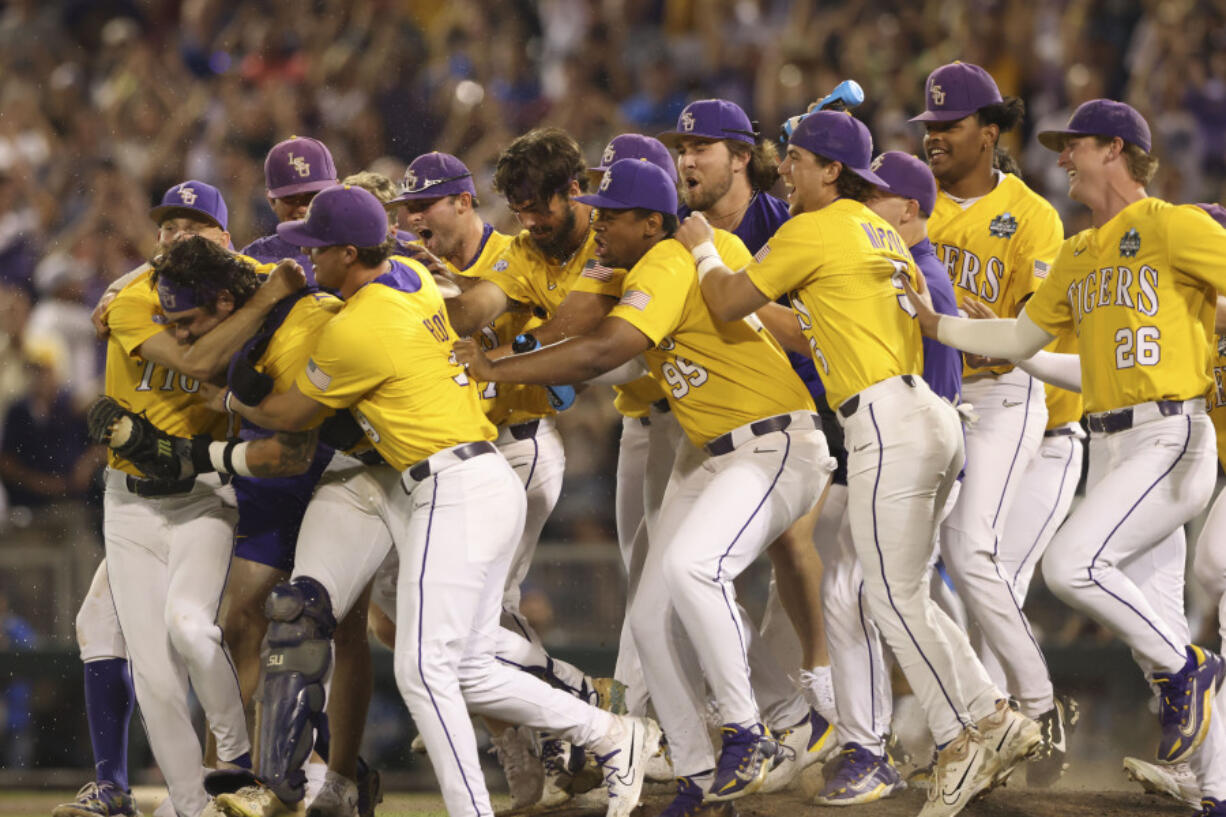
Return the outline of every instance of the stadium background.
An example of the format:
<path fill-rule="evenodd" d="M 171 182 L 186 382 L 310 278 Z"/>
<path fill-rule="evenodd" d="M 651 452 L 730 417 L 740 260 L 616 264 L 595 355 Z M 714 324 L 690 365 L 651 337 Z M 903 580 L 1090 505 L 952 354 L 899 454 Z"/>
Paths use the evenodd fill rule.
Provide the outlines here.
<path fill-rule="evenodd" d="M 919 150 L 922 130 L 905 122 L 922 107 L 922 83 L 930 69 L 956 58 L 986 66 L 1007 95 L 1022 96 L 1029 110 L 1023 131 L 1008 142 L 1031 184 L 1058 206 L 1069 232 L 1085 227 L 1085 212 L 1064 197 L 1064 175 L 1030 136 L 1095 95 L 1125 99 L 1148 116 L 1163 168 L 1150 192 L 1173 201 L 1219 201 L 1226 181 L 1226 4 L 1187 0 L 1035 0 L 825 3 L 776 0 L 330 0 L 238 3 L 215 0 L 8 0 L 0 10 L 0 418 L 0 604 L 0 786 L 83 783 L 91 764 L 71 622 L 100 554 L 99 452 L 86 446 L 79 411 L 99 390 L 102 353 L 88 322 L 89 309 L 107 283 L 141 262 L 154 248 L 148 208 L 168 185 L 192 177 L 218 185 L 225 194 L 236 247 L 270 231 L 275 220 L 264 198 L 262 162 L 268 147 L 292 134 L 319 137 L 331 148 L 341 175 L 372 168 L 398 180 L 407 160 L 435 148 L 461 156 L 474 171 L 485 217 L 507 232 L 517 227 L 489 185 L 496 156 L 513 137 L 537 125 L 559 125 L 574 134 L 593 164 L 610 135 L 670 129 L 686 101 L 714 96 L 736 100 L 773 139 L 781 122 L 848 76 L 862 83 L 869 101 L 857 112 L 873 129 L 878 149 Z M 593 390 L 560 419 L 569 454 L 566 483 L 524 602 L 552 647 L 608 671 L 622 610 L 622 587 L 611 519 L 618 419 L 603 391 Z M 1088 765 L 1117 763 L 1121 748 L 1149 746 L 1152 718 L 1136 718 L 1146 690 L 1123 649 L 1039 588 L 1030 605 L 1058 681 L 1081 692 L 1088 716 L 1082 756 Z M 405 747 L 412 729 L 383 654 L 365 754 L 410 784 L 430 779 L 424 763 L 410 761 Z M 743 583 L 751 607 L 760 606 L 764 577 L 760 570 Z M 150 764 L 140 727 L 133 727 L 133 767 Z M 1199 624 L 1203 608 L 1193 596 L 1189 612 Z"/>

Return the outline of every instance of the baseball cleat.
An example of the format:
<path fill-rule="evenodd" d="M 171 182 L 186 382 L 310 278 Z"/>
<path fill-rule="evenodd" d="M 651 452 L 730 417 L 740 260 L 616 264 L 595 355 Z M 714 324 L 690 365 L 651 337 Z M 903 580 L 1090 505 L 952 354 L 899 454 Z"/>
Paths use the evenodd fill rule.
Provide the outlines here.
<path fill-rule="evenodd" d="M 370 767 L 363 758 L 358 756 L 357 767 L 358 813 L 360 817 L 373 817 L 376 806 L 383 801 L 382 779 L 379 771 Z"/>
<path fill-rule="evenodd" d="M 1200 746 L 1208 732 L 1212 716 L 1214 696 L 1223 676 L 1223 661 L 1217 654 L 1194 645 L 1186 647 L 1188 657 L 1184 667 L 1176 673 L 1155 673 L 1150 677 L 1159 694 L 1159 718 L 1162 729 L 1162 735 L 1157 753 L 1158 762 L 1168 764 L 1177 763 L 1187 758 Z"/>
<path fill-rule="evenodd" d="M 926 791 L 931 788 L 933 778 L 939 752 L 934 746 L 929 763 L 923 766 L 918 766 L 909 773 L 906 778 L 907 787 Z"/>
<path fill-rule="evenodd" d="M 570 743 L 558 738 L 543 739 L 541 744 L 540 759 L 544 774 L 543 786 L 538 805 L 548 807 L 560 805 L 571 798 L 570 785 L 574 776 L 571 767 L 572 755 Z"/>
<path fill-rule="evenodd" d="M 583 697 L 596 707 L 615 714 L 622 715 L 627 714 L 626 699 L 627 686 L 613 678 L 591 678 L 585 677 Z"/>
<path fill-rule="evenodd" d="M 834 727 L 812 707 L 805 718 L 791 727 L 777 734 L 779 749 L 760 791 L 770 793 L 782 790 L 795 780 L 803 770 L 812 764 L 824 761 L 838 751 Z"/>
<path fill-rule="evenodd" d="M 780 752 L 780 746 L 765 726 L 760 723 L 748 728 L 732 723 L 722 725 L 722 749 L 717 763 L 714 778 L 706 799 L 713 801 L 724 801 L 736 799 L 755 792 L 761 788 L 772 765 L 772 759 Z"/>
<path fill-rule="evenodd" d="M 938 753 L 931 786 L 925 804 L 917 817 L 952 817 L 962 811 L 968 803 L 992 785 L 992 775 L 986 771 L 996 764 L 992 749 L 986 744 L 982 735 L 976 729 L 968 728 Z"/>
<path fill-rule="evenodd" d="M 835 761 L 837 765 L 822 790 L 814 799 L 816 804 L 831 806 L 847 806 L 873 802 L 888 797 L 906 786 L 899 772 L 886 757 L 876 755 L 853 741 L 846 746 Z"/>
<path fill-rule="evenodd" d="M 424 755 L 427 754 L 427 748 L 423 736 L 419 733 L 411 740 L 410 749 L 412 753 Z"/>
<path fill-rule="evenodd" d="M 649 757 L 645 773 L 648 781 L 657 782 L 667 782 L 675 779 L 666 736 L 662 735 L 657 752 Z"/>
<path fill-rule="evenodd" d="M 1226 801 L 1206 797 L 1201 800 L 1201 810 L 1195 817 L 1226 817 Z"/>
<path fill-rule="evenodd" d="M 508 727 L 500 736 L 491 736 L 493 749 L 504 771 L 512 801 L 512 808 L 523 808 L 537 803 L 541 799 L 544 783 L 544 770 L 541 762 L 532 751 L 532 741 L 525 735 L 526 730 L 521 727 Z"/>
<path fill-rule="evenodd" d="M 130 793 L 124 791 L 108 781 L 88 783 L 81 787 L 73 801 L 56 806 L 52 812 L 52 817 L 141 817 L 141 813 Z"/>
<path fill-rule="evenodd" d="M 608 790 L 608 806 L 607 817 L 628 817 L 638 805 L 645 777 L 644 773 L 649 755 L 658 749 L 662 731 L 654 720 L 625 716 L 617 716 L 612 731 L 591 748 L 605 774 L 604 780 Z"/>
<path fill-rule="evenodd" d="M 1014 710 L 1006 699 L 997 702 L 996 712 L 978 721 L 976 727 L 982 736 L 985 745 L 991 750 L 992 756 L 990 762 L 984 764 L 983 771 L 988 783 L 984 790 L 1003 785 L 1019 763 L 1041 751 L 1043 745 L 1042 730 L 1039 723 Z"/>
<path fill-rule="evenodd" d="M 1140 784 L 1147 793 L 1168 797 L 1197 809 L 1201 807 L 1201 789 L 1198 779 L 1188 763 L 1165 765 L 1150 763 L 1139 758 L 1125 757 L 1123 761 L 1124 772 L 1132 780 Z"/>
<path fill-rule="evenodd" d="M 1043 744 L 1039 755 L 1033 759 L 1027 770 L 1027 784 L 1036 787 L 1050 787 L 1061 777 L 1068 766 L 1066 762 L 1068 734 L 1073 731 L 1079 719 L 1079 708 L 1075 700 L 1070 697 L 1061 695 L 1056 697 L 1052 709 L 1040 715 L 1038 721 L 1041 728 Z"/>
<path fill-rule="evenodd" d="M 303 815 L 303 800 L 291 806 L 284 803 L 266 786 L 258 785 L 245 787 L 236 792 L 221 794 L 215 800 L 218 807 L 229 817 L 284 817 L 288 815 Z"/>
<path fill-rule="evenodd" d="M 306 809 L 305 817 L 358 817 L 358 785 L 341 775 L 329 770 L 326 775 L 322 788 Z"/>
<path fill-rule="evenodd" d="M 659 813 L 658 817 L 736 817 L 735 806 L 729 802 L 704 802 L 704 789 L 689 777 L 678 777 L 677 782 L 677 795 L 664 810 Z"/>

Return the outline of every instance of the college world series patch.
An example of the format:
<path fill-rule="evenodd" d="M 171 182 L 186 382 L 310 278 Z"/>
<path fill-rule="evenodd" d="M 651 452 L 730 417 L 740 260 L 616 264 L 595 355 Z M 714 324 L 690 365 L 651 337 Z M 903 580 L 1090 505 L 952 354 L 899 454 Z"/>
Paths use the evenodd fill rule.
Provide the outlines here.
<path fill-rule="evenodd" d="M 1121 239 L 1119 249 L 1121 257 L 1135 258 L 1141 248 L 1141 239 L 1137 230 L 1132 227 Z"/>
<path fill-rule="evenodd" d="M 1018 228 L 1018 222 L 1008 211 L 995 217 L 990 223 L 989 228 L 989 232 L 992 237 L 996 237 L 1008 239 L 1012 237 L 1016 232 Z"/>

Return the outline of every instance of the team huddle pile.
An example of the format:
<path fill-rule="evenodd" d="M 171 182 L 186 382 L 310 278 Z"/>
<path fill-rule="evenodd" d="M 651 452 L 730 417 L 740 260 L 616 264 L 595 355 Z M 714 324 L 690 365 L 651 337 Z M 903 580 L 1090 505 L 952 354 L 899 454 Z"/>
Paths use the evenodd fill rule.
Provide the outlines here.
<path fill-rule="evenodd" d="M 783 160 L 732 102 L 694 101 L 668 134 L 616 136 L 592 171 L 564 131 L 532 130 L 502 152 L 493 184 L 526 229 L 506 237 L 482 220 L 471 174 L 457 157 L 430 152 L 411 163 L 398 194 L 372 173 L 339 180 L 326 146 L 298 136 L 274 146 L 265 164 L 269 200 L 282 221 L 275 234 L 232 252 L 221 195 L 199 180 L 174 185 L 154 211 L 160 253 L 112 287 L 97 312 L 107 331 L 106 395 L 90 411 L 91 434 L 112 448 L 105 495 L 106 557 L 78 619 L 98 777 L 55 817 L 133 817 L 124 759 L 132 687 L 178 817 L 223 812 L 231 817 L 368 817 L 378 799 L 377 775 L 357 757 L 371 684 L 366 622 L 395 652 L 395 675 L 452 815 L 492 815 L 470 716 L 485 719 L 518 806 L 559 804 L 590 789 L 619 817 L 635 809 L 646 777 L 678 781 L 665 817 L 736 813 L 731 800 L 792 785 L 805 767 L 827 760 L 818 804 L 854 806 L 885 798 L 905 785 L 890 753 L 890 653 L 922 705 L 935 747 L 931 765 L 910 780 L 930 789 L 920 817 L 952 816 L 1026 764 L 1029 785 L 1049 785 L 1061 776 L 1077 704 L 1056 692 L 1022 606 L 1039 558 L 1050 590 L 1127 642 L 1155 693 L 1162 734 L 1155 763 L 1126 759 L 1131 775 L 1209 815 L 1226 815 L 1226 721 L 1213 708 L 1226 664 L 1191 641 L 1183 611 L 1184 524 L 1207 506 L 1217 472 L 1210 395 L 1217 292 L 1226 289 L 1226 214 L 1217 206 L 1172 205 L 1144 194 L 1155 168 L 1147 123 L 1126 104 L 1096 99 L 1078 108 L 1065 130 L 1039 134 L 1069 175 L 1070 196 L 1091 209 L 1094 227 L 1066 240 L 1058 214 L 1019 179 L 995 143 L 1023 114 L 980 67 L 954 62 L 930 74 L 925 90 L 926 162 L 896 151 L 873 156 L 871 135 L 836 94 L 789 122 Z M 623 420 L 616 515 L 630 592 L 614 679 L 598 679 L 548 655 L 519 608 L 519 588 L 561 487 L 564 456 L 553 418 L 586 382 L 613 385 Z M 764 552 L 772 561 L 771 605 L 760 629 L 738 605 L 733 580 Z M 1196 572 L 1220 596 L 1226 575 L 1225 520 L 1212 513 Z M 211 773 L 188 716 L 189 681 L 209 719 Z M 1084 412 L 1092 452 L 1086 499 L 1069 514 L 1082 463 Z M 262 706 L 255 763 L 246 712 L 259 685 Z M 966 607 L 966 629 L 948 612 L 957 606 L 938 566 Z M 782 175 L 787 201 L 766 192 Z"/>

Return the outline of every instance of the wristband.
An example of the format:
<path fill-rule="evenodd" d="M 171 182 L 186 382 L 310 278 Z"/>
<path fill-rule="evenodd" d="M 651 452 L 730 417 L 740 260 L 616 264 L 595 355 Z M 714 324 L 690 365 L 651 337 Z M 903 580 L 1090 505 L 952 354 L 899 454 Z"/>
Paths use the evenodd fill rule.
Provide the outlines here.
<path fill-rule="evenodd" d="M 212 442 L 209 447 L 209 455 L 210 461 L 217 472 L 247 477 L 254 477 L 247 464 L 247 455 L 248 443 L 235 440 L 221 442 Z"/>
<path fill-rule="evenodd" d="M 712 270 L 718 267 L 724 267 L 723 259 L 717 254 L 716 255 L 704 257 L 697 262 L 697 269 L 699 282 Z"/>
<path fill-rule="evenodd" d="M 223 401 L 223 406 L 227 412 L 233 414 L 234 410 L 231 405 L 233 394 L 231 390 L 227 389 Z"/>
<path fill-rule="evenodd" d="M 719 251 L 711 240 L 707 240 L 693 247 L 690 251 L 695 261 L 700 263 L 706 258 L 712 256 L 719 258 Z"/>

